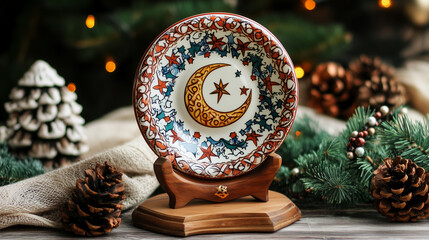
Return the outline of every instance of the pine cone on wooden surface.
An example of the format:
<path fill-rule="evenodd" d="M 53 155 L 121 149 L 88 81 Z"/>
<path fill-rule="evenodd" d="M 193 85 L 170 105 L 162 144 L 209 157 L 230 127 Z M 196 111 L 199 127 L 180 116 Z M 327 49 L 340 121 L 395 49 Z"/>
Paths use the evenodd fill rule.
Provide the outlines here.
<path fill-rule="evenodd" d="M 394 68 L 384 63 L 377 57 L 372 58 L 362 55 L 360 58 L 350 63 L 349 67 L 353 74 L 354 82 L 356 83 L 358 95 L 357 101 L 358 105 L 366 107 L 370 106 L 373 108 L 377 109 L 384 105 L 385 105 L 393 109 L 401 105 L 405 104 L 407 100 L 405 88 L 402 84 L 398 82 L 394 74 Z"/>
<path fill-rule="evenodd" d="M 311 97 L 309 102 L 309 106 L 317 110 L 317 112 L 326 114 L 335 117 L 349 118 L 355 110 L 354 99 L 356 98 L 356 94 L 352 91 L 354 86 L 351 72 L 343 68 L 340 64 L 332 62 L 325 62 L 327 63 L 322 63 L 317 66 L 311 77 L 310 92 Z"/>
<path fill-rule="evenodd" d="M 73 190 L 72 196 L 68 201 L 67 205 L 62 211 L 62 220 L 65 230 L 83 236 L 98 236 L 110 232 L 119 226 L 121 222 L 120 214 L 123 207 L 124 192 L 124 187 L 122 183 L 122 172 L 106 163 L 97 165 L 95 169 L 89 169 L 85 170 L 85 178 L 76 180 L 76 186 Z"/>
<path fill-rule="evenodd" d="M 393 159 L 389 158 L 384 159 L 384 164 L 374 171 L 374 176 L 372 180 L 373 186 L 372 196 L 374 197 L 374 205 L 377 210 L 391 221 L 398 221 L 402 222 L 415 221 L 427 218 L 429 215 L 429 201 L 428 190 L 429 176 L 423 168 L 419 167 L 412 161 L 408 159 L 403 159 L 399 156 Z"/>

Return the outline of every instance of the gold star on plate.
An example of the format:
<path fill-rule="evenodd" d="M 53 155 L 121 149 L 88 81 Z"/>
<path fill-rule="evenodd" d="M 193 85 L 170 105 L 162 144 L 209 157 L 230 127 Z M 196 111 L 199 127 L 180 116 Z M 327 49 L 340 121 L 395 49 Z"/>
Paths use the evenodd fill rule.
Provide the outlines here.
<path fill-rule="evenodd" d="M 214 84 L 216 88 L 217 89 L 210 93 L 211 94 L 218 94 L 218 97 L 217 102 L 218 104 L 220 100 L 223 95 L 223 94 L 230 95 L 230 93 L 229 92 L 225 90 L 226 86 L 230 83 L 223 84 L 221 78 L 219 84 L 215 83 Z"/>

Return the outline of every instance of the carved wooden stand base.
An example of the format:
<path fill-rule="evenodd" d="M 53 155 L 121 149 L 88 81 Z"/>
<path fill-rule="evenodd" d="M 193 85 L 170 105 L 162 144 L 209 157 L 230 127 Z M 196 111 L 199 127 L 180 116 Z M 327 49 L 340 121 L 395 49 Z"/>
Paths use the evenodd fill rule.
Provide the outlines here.
<path fill-rule="evenodd" d="M 223 203 L 210 203 L 206 201 L 198 200 L 192 201 L 185 208 L 173 209 L 168 207 L 169 198 L 167 194 L 161 194 L 147 200 L 133 211 L 132 218 L 135 225 L 144 229 L 160 233 L 184 237 L 197 234 L 216 233 L 245 232 L 274 232 L 293 223 L 301 218 L 301 211 L 285 196 L 277 192 L 269 191 L 269 201 L 265 202 L 256 201 L 251 197 L 245 197 L 227 202 Z"/>
<path fill-rule="evenodd" d="M 155 173 L 162 187 L 167 192 L 147 200 L 134 210 L 132 217 L 135 225 L 148 230 L 178 236 L 187 236 L 196 234 L 211 233 L 242 232 L 272 232 L 284 227 L 300 219 L 302 212 L 286 197 L 278 192 L 267 191 L 281 164 L 281 156 L 272 152 L 262 164 L 255 169 L 245 174 L 233 178 L 218 180 L 194 178 L 174 170 L 169 159 L 160 157 L 154 164 Z M 225 202 L 220 204 L 211 202 Z"/>
<path fill-rule="evenodd" d="M 154 164 L 154 171 L 161 186 L 170 197 L 169 206 L 172 208 L 178 208 L 183 207 L 193 199 L 201 199 L 216 202 L 224 202 L 249 195 L 260 201 L 268 201 L 268 189 L 272 181 L 281 165 L 281 156 L 272 152 L 262 164 L 255 169 L 247 173 L 237 177 L 219 180 L 195 178 L 174 170 L 170 160 L 162 157 L 158 158 Z"/>

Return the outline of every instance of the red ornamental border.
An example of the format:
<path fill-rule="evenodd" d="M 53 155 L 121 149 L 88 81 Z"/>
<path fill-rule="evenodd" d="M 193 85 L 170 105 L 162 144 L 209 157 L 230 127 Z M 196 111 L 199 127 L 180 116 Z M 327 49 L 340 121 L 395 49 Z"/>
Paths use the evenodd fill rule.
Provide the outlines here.
<path fill-rule="evenodd" d="M 245 156 L 230 162 L 214 164 L 206 163 L 197 163 L 205 168 L 201 175 L 194 172 L 191 165 L 185 159 L 179 160 L 174 157 L 173 165 L 176 169 L 191 175 L 206 178 L 213 178 L 205 171 L 209 167 L 214 166 L 221 171 L 214 178 L 226 178 L 240 175 L 254 168 L 264 161 L 268 154 L 277 150 L 286 137 L 295 118 L 298 98 L 297 93 L 297 81 L 293 70 L 294 68 L 286 51 L 274 36 L 267 30 L 257 23 L 249 19 L 237 15 L 221 13 L 220 14 L 212 13 L 194 16 L 183 20 L 175 24 L 162 33 L 152 44 L 145 54 L 137 70 L 133 93 L 135 94 L 133 99 L 136 118 L 141 131 L 145 139 L 154 152 L 159 156 L 165 157 L 174 153 L 168 148 L 168 143 L 160 133 L 151 114 L 150 95 L 151 84 L 155 79 L 154 72 L 159 61 L 165 54 L 171 46 L 175 44 L 178 40 L 192 32 L 198 31 L 219 30 L 236 32 L 244 35 L 264 48 L 266 55 L 271 57 L 282 81 L 281 83 L 285 96 L 283 100 L 284 104 L 279 123 L 274 132 L 268 135 L 264 142 L 253 151 Z M 287 80 L 293 81 L 293 86 L 288 88 Z"/>

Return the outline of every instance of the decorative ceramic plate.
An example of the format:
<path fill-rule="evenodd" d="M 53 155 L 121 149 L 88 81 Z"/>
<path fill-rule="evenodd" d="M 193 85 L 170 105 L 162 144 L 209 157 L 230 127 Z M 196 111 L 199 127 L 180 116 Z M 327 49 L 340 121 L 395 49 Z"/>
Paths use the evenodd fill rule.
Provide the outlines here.
<path fill-rule="evenodd" d="M 160 156 L 173 155 L 172 162 L 174 168 L 184 173 L 198 177 L 217 179 L 237 176 L 252 170 L 263 162 L 268 154 L 273 152 L 281 145 L 288 133 L 296 115 L 297 99 L 297 83 L 292 62 L 280 42 L 266 29 L 256 22 L 238 15 L 223 13 L 207 13 L 187 18 L 171 26 L 156 39 L 145 53 L 137 70 L 133 93 L 134 108 L 138 124 L 143 135 L 150 147 Z"/>

